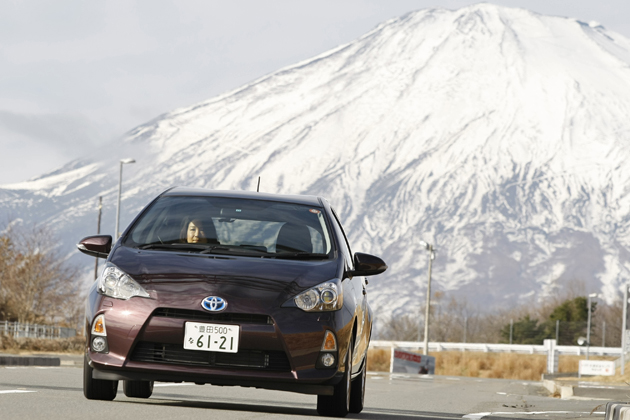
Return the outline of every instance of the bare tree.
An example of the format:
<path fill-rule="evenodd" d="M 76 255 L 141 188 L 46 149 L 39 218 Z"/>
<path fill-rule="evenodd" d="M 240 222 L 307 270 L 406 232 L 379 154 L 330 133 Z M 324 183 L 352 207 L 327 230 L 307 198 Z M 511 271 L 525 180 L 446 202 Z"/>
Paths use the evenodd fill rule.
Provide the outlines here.
<path fill-rule="evenodd" d="M 498 343 L 503 339 L 501 332 L 512 320 L 517 321 L 527 317 L 538 322 L 545 322 L 555 309 L 564 302 L 584 295 L 584 283 L 576 280 L 569 282 L 562 287 L 563 292 L 540 301 L 534 295 L 519 305 L 510 308 L 483 313 L 469 303 L 465 297 L 457 298 L 441 291 L 436 292 L 432 297 L 430 312 L 430 341 L 447 342 Z M 422 340 L 424 306 L 417 314 L 394 315 L 385 319 L 380 318 L 376 337 L 386 340 L 415 341 Z M 618 346 L 621 334 L 621 303 L 608 307 L 601 301 L 593 315 L 592 341 L 599 344 L 605 339 L 607 344 Z M 606 333 L 604 338 L 603 324 L 606 320 Z M 560 324 L 561 329 L 569 326 Z"/>
<path fill-rule="evenodd" d="M 76 317 L 77 308 L 81 307 L 77 271 L 66 262 L 57 252 L 54 237 L 47 228 L 39 226 L 28 229 L 19 226 L 15 223 L 10 223 L 0 234 L 0 319 L 32 323 L 72 323 Z"/>
<path fill-rule="evenodd" d="M 399 316 L 392 316 L 381 321 L 377 333 L 378 338 L 383 340 L 402 341 L 418 341 L 418 320 L 417 316 L 405 315 Z"/>

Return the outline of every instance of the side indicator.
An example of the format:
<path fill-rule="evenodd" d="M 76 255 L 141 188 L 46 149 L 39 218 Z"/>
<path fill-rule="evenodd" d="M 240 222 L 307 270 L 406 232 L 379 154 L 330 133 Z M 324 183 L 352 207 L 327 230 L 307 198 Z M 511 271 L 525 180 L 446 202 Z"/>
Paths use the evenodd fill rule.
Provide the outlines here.
<path fill-rule="evenodd" d="M 331 331 L 327 330 L 326 333 L 323 344 L 322 345 L 321 351 L 336 351 L 337 349 L 336 340 L 334 335 Z"/>
<path fill-rule="evenodd" d="M 94 335 L 106 336 L 107 335 L 106 331 L 104 315 L 100 314 L 102 315 L 97 316 L 93 324 L 91 333 Z"/>

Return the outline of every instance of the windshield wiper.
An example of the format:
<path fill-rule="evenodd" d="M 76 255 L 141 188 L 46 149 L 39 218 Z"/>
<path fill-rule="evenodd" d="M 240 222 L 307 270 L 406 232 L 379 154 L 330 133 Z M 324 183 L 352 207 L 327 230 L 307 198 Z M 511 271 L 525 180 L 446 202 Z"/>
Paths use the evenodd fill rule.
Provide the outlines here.
<path fill-rule="evenodd" d="M 212 247 L 207 247 L 204 250 L 200 251 L 200 254 L 206 254 L 213 253 L 216 251 L 229 251 L 231 248 L 224 246 L 210 246 Z"/>
<path fill-rule="evenodd" d="M 206 249 L 205 249 L 200 252 L 202 254 L 223 254 L 232 255 L 255 256 L 257 257 L 262 256 L 266 256 L 268 253 L 265 251 L 243 247 L 237 246 L 212 246 Z"/>
<path fill-rule="evenodd" d="M 152 243 L 139 246 L 138 249 L 146 250 L 157 249 L 173 250 L 182 251 L 202 251 L 208 249 L 208 245 L 204 244 L 175 243 Z"/>
<path fill-rule="evenodd" d="M 285 259 L 326 259 L 329 255 L 320 253 L 298 252 L 290 253 L 286 252 L 269 255 L 274 258 Z"/>

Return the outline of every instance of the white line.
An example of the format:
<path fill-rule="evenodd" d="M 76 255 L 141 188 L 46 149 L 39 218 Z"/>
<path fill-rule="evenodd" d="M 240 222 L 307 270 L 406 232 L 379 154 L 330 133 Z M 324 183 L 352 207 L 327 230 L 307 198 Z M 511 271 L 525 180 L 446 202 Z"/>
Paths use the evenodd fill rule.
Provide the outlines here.
<path fill-rule="evenodd" d="M 36 392 L 38 391 L 20 390 L 2 390 L 1 392 L 0 390 L 0 394 L 4 394 L 19 393 L 31 393 Z"/>
<path fill-rule="evenodd" d="M 481 419 L 486 416 L 493 414 L 494 413 L 488 412 L 484 413 L 478 413 L 465 415 L 461 418 L 466 419 L 477 420 Z"/>
<path fill-rule="evenodd" d="M 491 412 L 475 413 L 462 416 L 463 419 L 478 420 L 482 419 L 484 417 L 492 415 L 512 415 L 516 414 L 521 415 L 536 415 L 559 414 L 588 414 L 605 415 L 605 412 L 592 412 L 594 413 L 586 412 L 562 411 L 542 411 L 538 412 Z"/>
<path fill-rule="evenodd" d="M 154 387 L 160 387 L 179 386 L 189 386 L 196 385 L 193 383 L 158 383 L 154 384 Z"/>

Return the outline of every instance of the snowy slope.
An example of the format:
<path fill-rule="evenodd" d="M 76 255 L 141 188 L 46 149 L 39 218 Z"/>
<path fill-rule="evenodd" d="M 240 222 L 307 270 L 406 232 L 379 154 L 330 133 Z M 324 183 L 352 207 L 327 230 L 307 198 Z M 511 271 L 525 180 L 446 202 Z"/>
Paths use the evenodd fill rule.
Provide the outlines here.
<path fill-rule="evenodd" d="M 573 280 L 585 281 L 591 291 L 602 290 L 610 301 L 630 273 L 630 153 L 630 41 L 597 25 L 566 18 L 543 16 L 524 10 L 481 4 L 457 10 L 422 10 L 385 22 L 355 41 L 276 72 L 233 91 L 188 108 L 177 109 L 131 131 L 125 138 L 57 171 L 29 181 L 0 187 L 0 209 L 26 221 L 53 223 L 69 254 L 80 237 L 95 233 L 97 196 L 104 196 L 103 231 L 113 233 L 119 158 L 134 157 L 138 163 L 124 166 L 123 226 L 155 195 L 173 184 L 220 189 L 255 189 L 259 175 L 262 192 L 316 194 L 326 196 L 340 214 L 356 250 L 382 255 L 391 269 L 370 283 L 373 302 L 385 311 L 416 312 L 425 290 L 427 257 L 417 244 L 422 238 L 438 248 L 433 277 L 437 289 L 468 296 L 470 302 L 489 307 L 510 304 L 533 294 L 543 297 Z M 73 255 L 73 260 L 90 268 L 93 261 Z"/>

